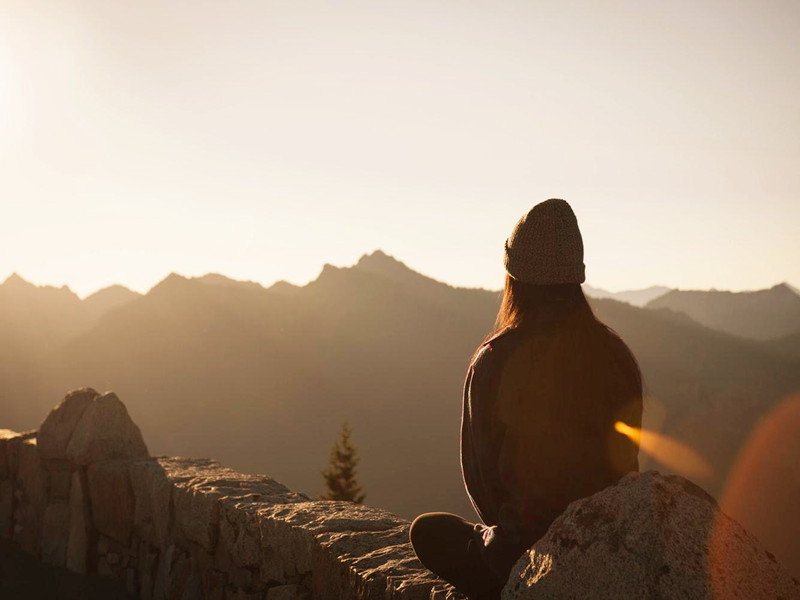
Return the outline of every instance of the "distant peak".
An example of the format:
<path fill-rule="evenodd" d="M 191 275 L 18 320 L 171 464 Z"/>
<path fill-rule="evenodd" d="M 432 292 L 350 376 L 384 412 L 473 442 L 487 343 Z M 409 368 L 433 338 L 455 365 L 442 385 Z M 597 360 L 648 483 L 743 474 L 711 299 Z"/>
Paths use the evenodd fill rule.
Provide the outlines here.
<path fill-rule="evenodd" d="M 391 274 L 406 273 L 412 270 L 404 264 L 404 263 L 378 249 L 370 254 L 366 254 L 361 257 L 355 266 L 355 268 L 365 271 L 376 273 Z"/>
<path fill-rule="evenodd" d="M 142 295 L 120 284 L 113 284 L 100 289 L 83 299 L 87 300 L 108 297 L 127 297 L 132 298 Z"/>
<path fill-rule="evenodd" d="M 94 293 L 100 293 L 121 292 L 125 293 L 126 292 L 133 294 L 138 294 L 132 290 L 120 284 L 112 284 L 103 288 Z"/>
<path fill-rule="evenodd" d="M 180 286 L 189 282 L 189 279 L 173 272 L 166 277 L 151 288 L 150 293 L 157 291 L 161 291 L 165 289 L 171 289 Z"/>
<path fill-rule="evenodd" d="M 3 283 L 2 285 L 15 286 L 35 287 L 33 284 L 24 279 L 15 272 L 13 272 Z"/>
<path fill-rule="evenodd" d="M 163 281 L 163 282 L 174 281 L 187 281 L 189 280 L 185 277 L 174 272 L 171 272 Z"/>
<path fill-rule="evenodd" d="M 263 286 L 257 282 L 233 279 L 224 275 L 217 273 L 210 273 L 193 279 L 207 285 L 233 287 L 253 289 L 263 289 Z"/>
<path fill-rule="evenodd" d="M 770 288 L 775 291 L 784 292 L 788 292 L 797 293 L 788 283 L 782 282 Z"/>
<path fill-rule="evenodd" d="M 359 260 L 357 264 L 358 265 L 373 263 L 398 263 L 403 264 L 398 260 L 379 249 L 377 249 L 371 253 L 363 255 Z"/>
<path fill-rule="evenodd" d="M 278 280 L 273 285 L 268 288 L 267 287 L 268 291 L 276 292 L 282 294 L 291 294 L 296 292 L 301 289 L 300 287 L 284 280 Z"/>
<path fill-rule="evenodd" d="M 64 284 L 59 287 L 48 285 L 36 285 L 24 279 L 15 272 L 4 281 L 1 287 L 7 290 L 11 290 L 15 293 L 21 293 L 25 294 L 32 293 L 36 293 L 57 294 L 63 296 L 72 296 L 77 297 L 68 286 Z"/>
<path fill-rule="evenodd" d="M 221 274 L 217 273 L 208 273 L 208 274 L 195 278 L 199 282 L 212 285 L 231 285 L 239 283 L 239 282 Z"/>

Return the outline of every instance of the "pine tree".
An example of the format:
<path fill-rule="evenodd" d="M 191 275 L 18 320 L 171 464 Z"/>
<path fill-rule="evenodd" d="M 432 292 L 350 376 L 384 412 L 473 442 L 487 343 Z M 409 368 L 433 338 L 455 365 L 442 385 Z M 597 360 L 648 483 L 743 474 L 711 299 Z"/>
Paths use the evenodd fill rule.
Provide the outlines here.
<path fill-rule="evenodd" d="M 356 468 L 359 461 L 356 448 L 352 444 L 350 440 L 352 432 L 346 420 L 342 425 L 339 438 L 332 449 L 329 468 L 322 472 L 327 492 L 320 497 L 324 500 L 342 500 L 349 501 L 359 504 L 363 503 L 365 496 L 356 479 Z"/>

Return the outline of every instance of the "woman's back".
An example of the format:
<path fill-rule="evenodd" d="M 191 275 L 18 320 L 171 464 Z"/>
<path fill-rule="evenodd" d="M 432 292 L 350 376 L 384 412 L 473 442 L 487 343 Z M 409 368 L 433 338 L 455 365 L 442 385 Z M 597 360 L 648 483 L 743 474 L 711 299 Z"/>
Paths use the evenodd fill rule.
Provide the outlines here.
<path fill-rule="evenodd" d="M 468 369 L 464 390 L 461 430 L 461 465 L 467 493 L 484 524 L 474 524 L 450 513 L 425 513 L 413 521 L 409 536 L 419 558 L 426 566 L 474 598 L 498 599 L 513 564 L 546 530 L 569 503 L 616 483 L 626 472 L 638 470 L 637 445 L 614 429 L 618 420 L 638 429 L 642 421 L 642 384 L 639 368 L 629 349 L 616 334 L 596 319 L 579 285 L 585 281 L 582 239 L 574 213 L 564 200 L 550 199 L 535 206 L 519 220 L 505 244 L 506 283 L 495 329 L 475 353 Z"/>
<path fill-rule="evenodd" d="M 635 360 L 619 337 L 595 319 L 581 293 L 582 302 L 567 303 L 567 307 L 550 311 L 553 318 L 539 318 L 505 329 L 488 340 L 475 355 L 465 391 L 462 431 L 462 464 L 468 491 L 484 522 L 512 530 L 529 539 L 536 539 L 569 502 L 593 493 L 613 483 L 630 470 L 638 470 L 637 447 L 613 428 L 617 420 L 639 428 L 641 421 L 641 381 Z"/>

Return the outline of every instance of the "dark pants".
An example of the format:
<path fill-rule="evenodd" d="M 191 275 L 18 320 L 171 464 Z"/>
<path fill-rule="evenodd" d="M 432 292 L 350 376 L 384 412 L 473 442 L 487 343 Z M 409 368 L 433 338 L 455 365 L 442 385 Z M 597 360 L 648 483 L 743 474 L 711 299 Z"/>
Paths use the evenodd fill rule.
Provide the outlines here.
<path fill-rule="evenodd" d="M 450 583 L 460 592 L 475 600 L 495 600 L 500 598 L 500 592 L 505 584 L 485 562 L 481 555 L 480 531 L 476 531 L 475 525 L 452 513 L 423 513 L 412 522 L 409 535 L 415 553 L 424 566 L 437 575 Z"/>

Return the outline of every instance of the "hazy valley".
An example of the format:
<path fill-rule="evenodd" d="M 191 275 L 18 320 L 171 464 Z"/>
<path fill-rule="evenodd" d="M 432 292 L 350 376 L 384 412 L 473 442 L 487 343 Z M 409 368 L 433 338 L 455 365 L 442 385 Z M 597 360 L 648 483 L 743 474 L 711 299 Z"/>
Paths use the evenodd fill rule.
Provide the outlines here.
<path fill-rule="evenodd" d="M 268 474 L 297 490 L 316 496 L 322 489 L 321 475 L 342 420 L 349 420 L 361 458 L 360 479 L 369 503 L 409 517 L 428 510 L 446 510 L 473 517 L 461 483 L 458 449 L 462 383 L 469 357 L 492 324 L 499 300 L 499 292 L 451 287 L 418 274 L 379 251 L 344 269 L 327 265 L 316 280 L 301 288 L 282 282 L 268 288 L 215 275 L 191 279 L 172 274 L 143 296 L 115 286 L 81 300 L 67 289 L 38 288 L 13 275 L 0 288 L 0 428 L 34 429 L 67 390 L 84 385 L 113 390 L 124 400 L 154 454 L 213 457 L 237 469 Z M 712 466 L 712 476 L 697 483 L 719 496 L 735 459 L 760 418 L 800 387 L 800 296 L 784 284 L 768 290 L 749 293 L 650 291 L 628 294 L 628 299 L 644 308 L 605 297 L 591 299 L 597 315 L 621 334 L 641 363 L 647 390 L 645 424 L 693 447 Z M 664 467 L 643 457 L 642 469 Z M 797 453 L 797 448 L 784 447 L 774 452 Z"/>

